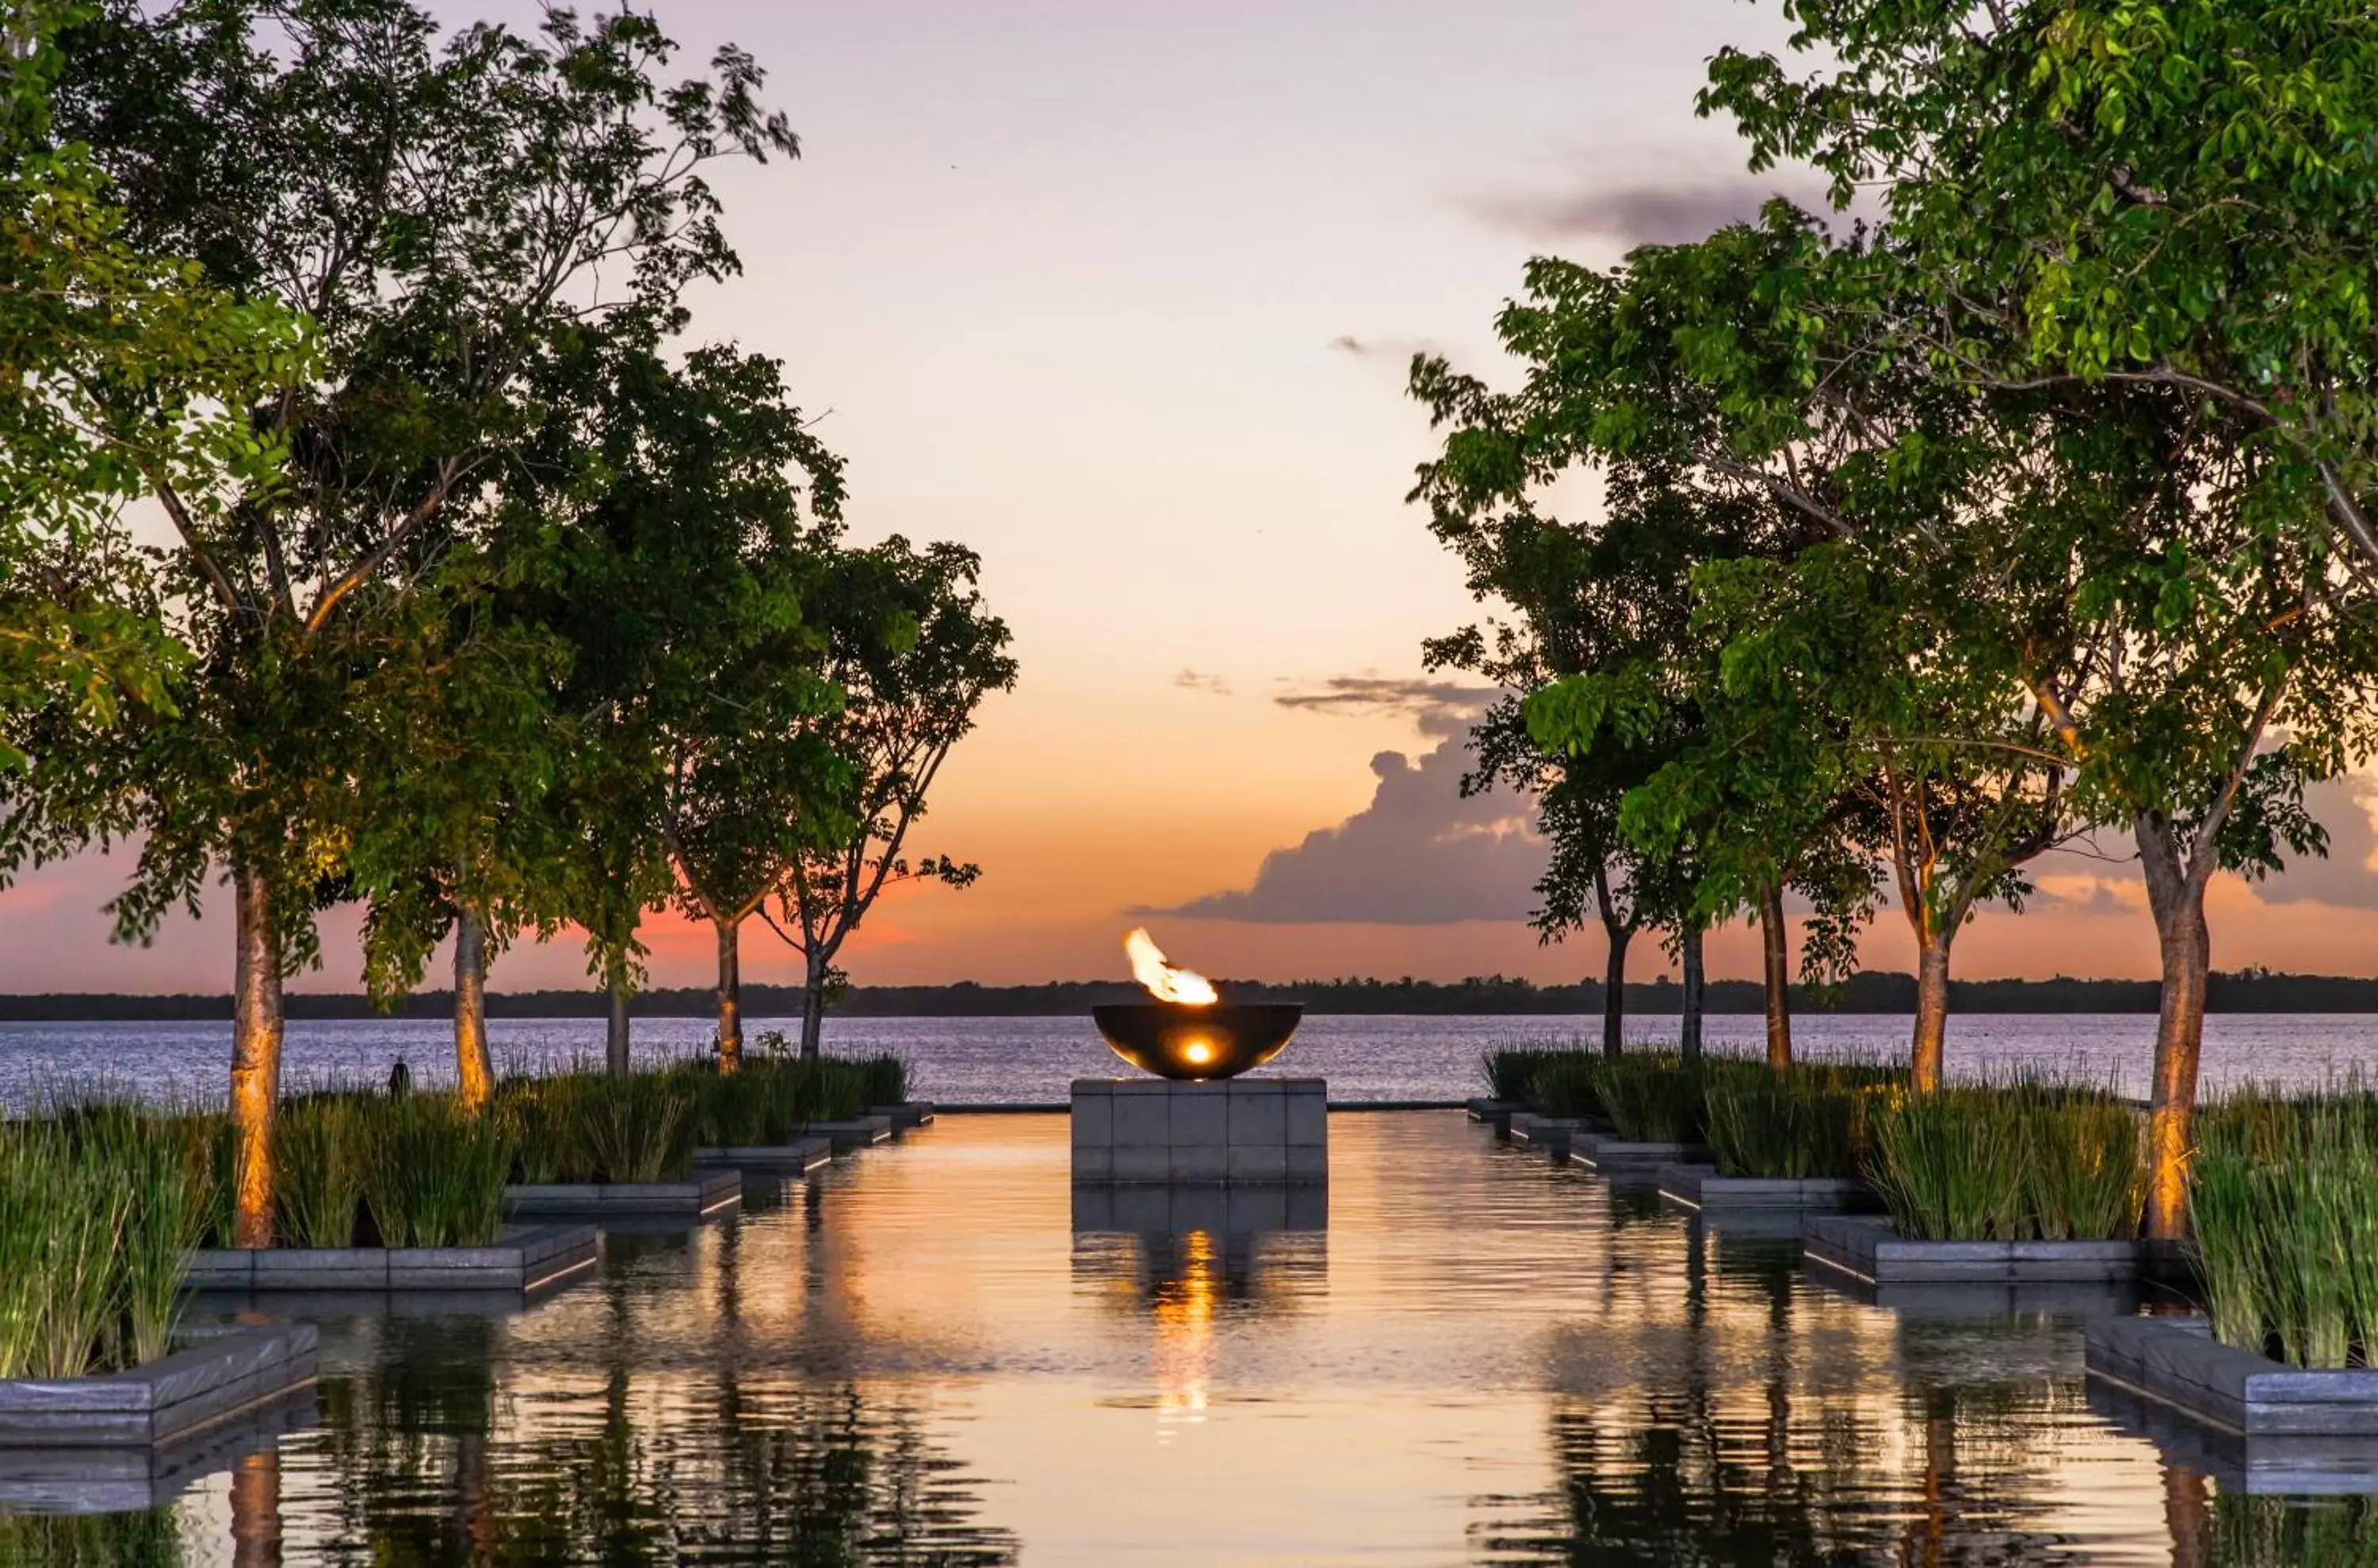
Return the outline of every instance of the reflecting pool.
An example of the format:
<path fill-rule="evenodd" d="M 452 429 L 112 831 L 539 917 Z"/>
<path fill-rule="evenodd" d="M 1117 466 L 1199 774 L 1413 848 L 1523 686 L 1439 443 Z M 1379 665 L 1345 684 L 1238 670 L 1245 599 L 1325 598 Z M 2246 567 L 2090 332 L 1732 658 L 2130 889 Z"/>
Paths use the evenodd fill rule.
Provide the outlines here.
<path fill-rule="evenodd" d="M 1504 1147 L 1454 1112 L 1337 1115 L 1327 1195 L 1073 1192 L 1062 1116 L 962 1116 L 795 1184 L 754 1188 L 742 1216 L 696 1228 L 609 1234 L 602 1274 L 524 1309 L 323 1316 L 324 1376 L 310 1403 L 222 1438 L 178 1474 L 91 1491 L 87 1507 L 153 1484 L 166 1506 L 102 1515 L 0 1518 L 0 1563 L 1642 1564 L 2378 1563 L 2378 1526 L 2359 1502 L 2308 1503 L 2226 1492 L 2157 1420 L 2084 1387 L 2079 1314 L 2121 1301 L 1932 1296 L 1879 1307 L 1808 1276 L 1792 1239 L 1695 1222 L 1651 1198 Z"/>

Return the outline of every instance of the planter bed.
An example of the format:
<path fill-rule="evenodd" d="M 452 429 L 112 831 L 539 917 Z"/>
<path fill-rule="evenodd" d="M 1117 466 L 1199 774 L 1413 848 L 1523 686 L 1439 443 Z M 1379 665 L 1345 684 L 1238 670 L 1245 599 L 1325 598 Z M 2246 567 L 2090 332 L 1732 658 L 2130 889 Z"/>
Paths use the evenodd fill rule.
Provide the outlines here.
<path fill-rule="evenodd" d="M 1768 1178 L 1723 1176 L 1712 1164 L 1670 1164 L 1658 1170 L 1658 1188 L 1663 1198 L 1708 1212 L 1767 1211 L 1853 1212 L 1871 1211 L 1879 1201 L 1867 1183 L 1854 1178 Z"/>
<path fill-rule="evenodd" d="M 1500 1132 L 1507 1130 L 1514 1112 L 1520 1112 L 1522 1108 L 1514 1103 L 1484 1098 L 1477 1098 L 1466 1101 L 1466 1109 L 1469 1119 L 1474 1122 L 1492 1125 Z"/>
<path fill-rule="evenodd" d="M 726 1165 L 741 1172 L 775 1175 L 803 1175 L 831 1163 L 835 1150 L 832 1139 L 822 1136 L 804 1136 L 782 1145 L 752 1146 L 696 1150 L 696 1168 Z"/>
<path fill-rule="evenodd" d="M 201 1249 L 194 1255 L 186 1282 L 197 1290 L 245 1292 L 319 1291 L 500 1290 L 524 1294 L 541 1291 L 596 1264 L 595 1232 L 585 1224 L 510 1227 L 496 1245 L 474 1248 Z"/>
<path fill-rule="evenodd" d="M 2378 1369 L 2300 1369 L 2212 1339 L 2210 1321 L 2204 1318 L 2134 1317 L 2096 1320 L 2087 1324 L 2085 1357 L 2087 1374 L 2173 1407 L 2192 1418 L 2238 1436 L 2378 1437 Z"/>
<path fill-rule="evenodd" d="M 1570 1140 L 1568 1163 L 1603 1174 L 1617 1172 L 1649 1178 L 1664 1165 L 1707 1164 L 1711 1158 L 1710 1151 L 1701 1145 L 1670 1141 L 1630 1141 L 1611 1134 L 1580 1131 Z"/>
<path fill-rule="evenodd" d="M 312 1380 L 266 1398 L 263 1403 L 193 1431 L 186 1430 L 158 1443 L 77 1446 L 51 1441 L 37 1447 L 0 1447 L 0 1508 L 22 1514 L 78 1514 L 140 1512 L 172 1505 L 195 1484 L 231 1469 L 246 1457 L 271 1451 L 284 1435 L 315 1428 L 320 1416 Z"/>
<path fill-rule="evenodd" d="M 1829 1267 L 1809 1270 L 1811 1286 L 1868 1305 L 1888 1309 L 1904 1322 L 1989 1323 L 2045 1316 L 2080 1324 L 2096 1319 L 2135 1311 L 2141 1297 L 2133 1284 L 2120 1281 L 1973 1282 L 1924 1282 L 1876 1285 Z"/>
<path fill-rule="evenodd" d="M 2164 1462 L 2210 1478 L 2222 1493 L 2301 1497 L 2378 1493 L 2378 1438 L 2306 1434 L 2261 1434 L 2250 1438 L 2217 1428 L 2103 1378 L 2091 1377 L 2086 1383 L 2086 1405 L 2120 1433 L 2152 1442 Z"/>
<path fill-rule="evenodd" d="M 908 1102 L 895 1104 L 871 1107 L 869 1115 L 889 1116 L 895 1131 L 902 1132 L 931 1124 L 935 1120 L 935 1106 L 928 1102 Z"/>
<path fill-rule="evenodd" d="M 1809 1262 L 1833 1269 L 1868 1284 L 2009 1284 L 2036 1282 L 2133 1282 L 2139 1275 L 2140 1246 L 2134 1241 L 1913 1241 L 1901 1239 L 1887 1218 L 1818 1214 L 1806 1222 L 1805 1250 Z"/>
<path fill-rule="evenodd" d="M 626 1184 L 562 1184 L 510 1187 L 504 1193 L 504 1212 L 509 1217 L 619 1214 L 705 1216 L 740 1206 L 742 1185 L 740 1169 L 705 1167 L 683 1181 Z"/>
<path fill-rule="evenodd" d="M 30 1379 L 0 1381 L 0 1448 L 149 1447 L 194 1435 L 312 1383 L 318 1372 L 318 1334 L 310 1324 L 289 1324 L 268 1329 L 248 1329 L 206 1336 L 153 1362 L 109 1375 L 51 1380 Z"/>
<path fill-rule="evenodd" d="M 847 1121 L 811 1123 L 807 1130 L 811 1135 L 829 1139 L 834 1152 L 838 1154 L 890 1141 L 895 1134 L 892 1117 L 884 1115 L 871 1115 Z"/>
<path fill-rule="evenodd" d="M 1527 1113 L 1514 1113 L 1508 1120 L 1508 1136 L 1512 1145 L 1545 1152 L 1556 1161 L 1567 1158 L 1575 1138 L 1587 1129 L 1587 1124 L 1579 1119 L 1546 1117 Z"/>

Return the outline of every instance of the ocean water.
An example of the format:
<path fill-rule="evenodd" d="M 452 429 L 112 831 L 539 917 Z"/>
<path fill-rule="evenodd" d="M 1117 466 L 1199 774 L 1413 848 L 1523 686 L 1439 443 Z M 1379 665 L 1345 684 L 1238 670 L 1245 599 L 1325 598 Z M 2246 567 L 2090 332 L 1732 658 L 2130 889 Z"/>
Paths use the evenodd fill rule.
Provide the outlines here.
<path fill-rule="evenodd" d="M 1599 1041 L 1600 1019 L 1579 1016 L 1313 1016 L 1267 1073 L 1326 1077 L 1336 1100 L 1447 1100 L 1483 1092 L 1480 1056 L 1499 1044 Z M 911 1062 L 916 1094 L 949 1104 L 1063 1102 L 1070 1079 L 1124 1071 L 1084 1016 L 977 1019 L 838 1019 L 828 1021 L 826 1049 L 840 1053 L 895 1052 Z M 0 1105 L 21 1104 L 31 1094 L 95 1086 L 150 1095 L 220 1093 L 229 1055 L 227 1022 L 0 1023 Z M 2127 1094 L 2145 1093 L 2156 1019 L 2150 1015 L 1976 1015 L 1952 1019 L 1948 1048 L 1952 1074 L 1975 1076 L 2032 1066 L 2113 1083 Z M 2207 1019 L 2203 1074 L 2209 1089 L 2244 1079 L 2300 1086 L 2354 1070 L 2378 1071 L 2378 1015 L 2222 1015 Z M 451 1079 L 450 1031 L 440 1019 L 294 1021 L 288 1026 L 283 1072 L 290 1086 L 381 1082 L 400 1058 L 421 1084 Z M 604 1024 L 600 1019 L 491 1019 L 490 1040 L 501 1069 L 540 1071 L 601 1059 Z M 1806 1055 L 1897 1055 L 1905 1050 L 1911 1021 L 1902 1016 L 1807 1016 L 1795 1020 L 1796 1047 Z M 655 1064 L 704 1052 L 713 1031 L 705 1018 L 636 1019 L 636 1055 Z M 1706 1020 L 1711 1050 L 1762 1050 L 1763 1022 L 1757 1016 L 1725 1015 Z M 1630 1019 L 1629 1042 L 1649 1045 L 1675 1039 L 1674 1018 Z M 796 1020 L 756 1017 L 747 1023 L 747 1049 L 770 1030 L 797 1034 Z"/>

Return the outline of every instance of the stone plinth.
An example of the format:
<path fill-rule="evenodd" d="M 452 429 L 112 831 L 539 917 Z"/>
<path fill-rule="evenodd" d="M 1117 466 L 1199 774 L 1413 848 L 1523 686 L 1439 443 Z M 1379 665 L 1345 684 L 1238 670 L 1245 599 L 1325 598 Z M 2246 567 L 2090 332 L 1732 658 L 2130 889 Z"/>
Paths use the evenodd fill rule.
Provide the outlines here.
<path fill-rule="evenodd" d="M 1318 1183 L 1327 1180 L 1327 1084 L 1320 1079 L 1245 1078 L 1219 1082 L 1189 1082 L 1149 1079 L 1075 1080 L 1072 1086 L 1072 1175 L 1076 1182 L 1201 1184 Z"/>

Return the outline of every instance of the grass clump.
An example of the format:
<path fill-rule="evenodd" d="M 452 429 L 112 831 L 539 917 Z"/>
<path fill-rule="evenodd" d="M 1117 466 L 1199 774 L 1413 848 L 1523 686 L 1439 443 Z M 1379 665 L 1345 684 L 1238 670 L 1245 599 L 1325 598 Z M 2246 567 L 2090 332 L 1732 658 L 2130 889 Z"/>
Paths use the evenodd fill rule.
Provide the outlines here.
<path fill-rule="evenodd" d="M 1704 1064 L 1687 1063 L 1675 1053 L 1645 1053 L 1596 1059 L 1593 1067 L 1595 1085 L 1606 1116 L 1621 1139 L 1630 1141 L 1698 1143 L 1704 1140 L 1707 1121 Z"/>
<path fill-rule="evenodd" d="M 2001 1082 L 1949 1085 L 1925 1095 L 1892 1092 L 1874 1097 L 1867 1109 L 1868 1173 L 1901 1235 L 1912 1239 L 2007 1240 L 2124 1238 L 2135 1234 L 2144 1194 L 2142 1118 L 2107 1090 L 2024 1074 Z"/>
<path fill-rule="evenodd" d="M 731 1076 L 697 1067 L 675 1069 L 693 1094 L 696 1141 L 703 1147 L 778 1146 L 799 1135 L 812 1122 L 848 1120 L 866 1113 L 871 1106 L 896 1103 L 905 1094 L 907 1068 L 898 1057 L 884 1055 L 868 1058 L 764 1056 L 748 1060 Z"/>
<path fill-rule="evenodd" d="M 648 1183 L 683 1181 L 690 1174 L 695 1151 L 695 1096 L 683 1073 L 647 1073 L 621 1077 L 578 1072 L 508 1083 L 505 1097 L 521 1125 L 520 1180 L 529 1184 Z"/>
<path fill-rule="evenodd" d="M 418 1092 L 357 1103 L 366 1110 L 356 1120 L 356 1151 L 366 1212 L 380 1245 L 388 1247 L 473 1247 L 492 1244 L 501 1230 L 501 1199 L 517 1157 L 520 1135 L 516 1119 L 499 1105 L 468 1111 L 454 1095 Z"/>
<path fill-rule="evenodd" d="M 1868 1156 L 1866 1107 L 1875 1097 L 1904 1083 L 1904 1070 L 1877 1064 L 1847 1062 L 1800 1063 L 1780 1073 L 1756 1061 L 1715 1057 L 1704 1064 L 1707 1140 L 1720 1173 L 1726 1176 L 1776 1179 L 1850 1179 L 1864 1176 Z"/>
<path fill-rule="evenodd" d="M 2378 1095 L 2355 1080 L 2343 1086 L 2288 1099 L 2250 1087 L 2206 1109 L 2199 1117 L 2190 1199 L 2195 1248 L 2216 1337 L 2225 1342 L 2306 1368 L 2369 1367 L 2378 1352 Z"/>
<path fill-rule="evenodd" d="M 1589 1054 L 1580 1047 L 1519 1044 L 1495 1048 L 1481 1056 L 1481 1067 L 1490 1099 L 1539 1110 L 1535 1101 L 1537 1080 L 1543 1071 L 1556 1065 L 1565 1066 L 1586 1060 Z"/>
<path fill-rule="evenodd" d="M 74 1377 L 115 1370 L 162 1356 L 169 1347 L 182 1276 L 212 1207 L 214 1139 L 205 1118 L 112 1104 L 68 1107 L 42 1118 L 0 1124 L 0 1377 Z"/>

